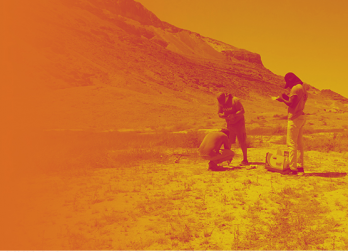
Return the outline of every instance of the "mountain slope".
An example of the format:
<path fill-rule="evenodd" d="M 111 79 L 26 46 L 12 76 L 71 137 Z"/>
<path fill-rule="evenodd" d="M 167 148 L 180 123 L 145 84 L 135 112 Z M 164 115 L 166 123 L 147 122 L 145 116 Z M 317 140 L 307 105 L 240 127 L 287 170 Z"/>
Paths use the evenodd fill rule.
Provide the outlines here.
<path fill-rule="evenodd" d="M 268 97 L 282 93 L 284 82 L 282 77 L 274 74 L 263 66 L 260 55 L 200 35 L 194 32 L 182 29 L 161 21 L 155 15 L 134 0 L 36 0 L 29 3 L 24 1 L 15 9 L 22 19 L 16 21 L 17 38 L 21 47 L 25 53 L 18 57 L 18 61 L 27 57 L 27 62 L 14 65 L 18 72 L 26 72 L 18 82 L 31 92 L 25 103 L 34 124 L 47 129 L 94 129 L 105 130 L 125 128 L 134 128 L 138 129 L 162 127 L 173 127 L 178 124 L 185 128 L 220 127 L 224 122 L 216 116 L 216 94 L 221 91 L 230 92 L 243 99 L 243 103 L 249 116 L 249 121 L 262 114 L 270 118 L 276 113 L 285 113 L 285 107 L 271 101 Z M 320 105 L 321 99 L 308 103 L 308 107 L 316 110 Z M 313 99 L 319 91 L 308 86 Z"/>

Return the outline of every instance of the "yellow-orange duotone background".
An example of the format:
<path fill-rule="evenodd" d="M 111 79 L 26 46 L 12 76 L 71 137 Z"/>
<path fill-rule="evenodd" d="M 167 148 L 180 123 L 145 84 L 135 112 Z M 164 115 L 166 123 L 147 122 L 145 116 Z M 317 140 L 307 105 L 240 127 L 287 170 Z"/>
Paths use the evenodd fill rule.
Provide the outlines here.
<path fill-rule="evenodd" d="M 235 46 L 260 53 L 266 67 L 279 74 L 293 70 L 306 81 L 320 88 L 331 88 L 347 92 L 346 62 L 348 57 L 347 50 L 346 14 L 347 1 L 286 1 L 286 5 L 281 5 L 279 1 L 213 1 L 209 0 L 171 1 L 167 1 L 141 0 L 139 1 L 161 18 L 176 25 L 231 44 Z M 27 229 L 26 225 L 40 219 L 40 212 L 28 214 L 27 208 L 32 205 L 27 200 L 30 194 L 36 193 L 26 178 L 36 170 L 35 165 L 29 165 L 27 161 L 33 154 L 33 150 L 38 149 L 35 131 L 41 129 L 45 119 L 35 112 L 35 107 L 46 105 L 41 100 L 40 93 L 45 84 L 42 78 L 38 78 L 38 72 L 42 68 L 40 55 L 32 50 L 31 44 L 39 43 L 36 38 L 37 32 L 32 21 L 33 13 L 26 12 L 26 6 L 33 1 L 15 1 L 1 1 L 1 38 L 1 100 L 1 122 L 0 165 L 1 169 L 0 184 L 0 218 L 1 222 L 0 249 L 32 249 L 27 246 L 33 238 L 41 234 L 42 230 Z M 266 14 L 273 9 L 273 15 Z"/>
<path fill-rule="evenodd" d="M 27 246 L 33 238 L 38 236 L 41 230 L 36 230 L 34 225 L 29 225 L 40 218 L 38 211 L 36 215 L 29 210 L 31 203 L 26 200 L 34 192 L 26 179 L 31 173 L 35 173 L 35 165 L 29 165 L 28 159 L 33 155 L 33 151 L 37 146 L 34 133 L 40 126 L 44 118 L 35 115 L 35 106 L 42 105 L 38 101 L 42 80 L 38 79 L 38 71 L 42 66 L 38 54 L 32 51 L 32 44 L 39 43 L 35 38 L 38 32 L 33 29 L 32 13 L 26 12 L 28 1 L 1 1 L 0 11 L 1 39 L 0 77 L 1 83 L 0 100 L 1 120 L 0 127 L 1 131 L 0 148 L 0 200 L 1 204 L 0 211 L 0 249 L 4 250 L 13 249 L 36 249 Z"/>

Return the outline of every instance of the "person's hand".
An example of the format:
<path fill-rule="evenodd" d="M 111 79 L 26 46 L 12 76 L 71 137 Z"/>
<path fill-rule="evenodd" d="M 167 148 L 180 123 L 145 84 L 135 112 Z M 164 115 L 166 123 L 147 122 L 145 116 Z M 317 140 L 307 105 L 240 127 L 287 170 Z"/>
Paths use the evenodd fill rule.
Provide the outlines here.
<path fill-rule="evenodd" d="M 218 113 L 218 116 L 221 118 L 225 118 L 226 116 L 225 117 L 224 113 Z"/>
<path fill-rule="evenodd" d="M 281 95 L 281 96 L 284 102 L 284 100 L 288 100 L 287 101 L 289 100 L 289 96 L 284 93 Z"/>
<path fill-rule="evenodd" d="M 280 102 L 283 102 L 283 98 L 281 96 L 276 99 L 276 100 Z"/>

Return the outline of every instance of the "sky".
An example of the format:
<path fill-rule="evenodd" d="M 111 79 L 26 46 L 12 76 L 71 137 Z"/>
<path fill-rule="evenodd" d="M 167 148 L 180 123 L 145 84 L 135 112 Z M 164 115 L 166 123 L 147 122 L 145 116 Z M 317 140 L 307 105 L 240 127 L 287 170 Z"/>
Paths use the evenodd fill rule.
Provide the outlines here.
<path fill-rule="evenodd" d="M 260 54 L 264 66 L 274 73 L 283 76 L 288 72 L 294 72 L 302 81 L 320 89 L 330 89 L 348 98 L 348 0 L 342 0 L 228 0 L 137 0 L 160 19 L 180 28 L 189 30 L 243 49 Z"/>

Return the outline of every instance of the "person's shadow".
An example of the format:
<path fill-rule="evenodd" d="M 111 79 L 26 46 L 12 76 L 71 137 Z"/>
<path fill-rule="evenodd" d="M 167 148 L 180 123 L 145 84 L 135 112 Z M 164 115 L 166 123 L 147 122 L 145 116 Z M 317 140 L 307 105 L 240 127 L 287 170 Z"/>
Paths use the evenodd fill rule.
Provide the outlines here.
<path fill-rule="evenodd" d="M 312 176 L 323 177 L 337 178 L 344 177 L 348 174 L 347 173 L 333 172 L 314 173 L 309 173 L 305 171 L 303 175 L 300 177 L 304 176 L 308 177 Z M 269 172 L 282 174 L 284 175 L 288 175 L 282 172 L 284 171 L 282 171 L 270 170 L 268 169 Z M 293 175 L 297 175 L 295 174 L 290 174 Z"/>
<path fill-rule="evenodd" d="M 309 173 L 305 172 L 303 176 L 309 177 L 314 176 L 318 177 L 322 177 L 337 178 L 344 177 L 348 174 L 347 173 L 337 172 L 331 172 L 313 173 Z M 239 166 L 229 167 L 219 166 L 215 169 L 213 170 L 209 169 L 212 171 L 231 171 L 239 169 L 255 169 L 253 168 L 246 168 L 246 166 Z M 263 162 L 249 162 L 249 167 L 255 165 L 265 165 L 265 163 Z"/>
<path fill-rule="evenodd" d="M 207 170 L 216 172 L 219 171 L 231 171 L 239 169 L 241 169 L 243 168 L 238 166 L 234 167 L 229 167 L 219 166 L 213 169 L 210 168 Z"/>
<path fill-rule="evenodd" d="M 249 166 L 220 166 L 216 167 L 218 168 L 212 169 L 208 169 L 211 171 L 231 171 L 239 169 L 246 169 L 251 170 L 249 169 L 254 169 L 256 168 L 251 168 L 250 166 L 257 165 L 263 165 L 266 163 L 262 162 L 249 162 Z"/>
<path fill-rule="evenodd" d="M 302 176 L 310 177 L 311 176 L 322 177 L 337 178 L 344 177 L 348 174 L 347 173 L 333 172 L 321 172 L 323 173 L 307 172 L 305 171 L 303 175 Z M 270 170 L 268 169 L 269 172 L 273 172 L 277 173 L 284 174 L 283 171 Z"/>
<path fill-rule="evenodd" d="M 306 173 L 305 171 L 304 176 L 309 176 L 326 177 L 335 178 L 344 177 L 348 174 L 347 173 L 333 172 L 316 173 Z"/>
<path fill-rule="evenodd" d="M 248 166 L 225 166 L 218 166 L 217 168 L 213 169 L 208 169 L 211 171 L 231 171 L 239 169 L 246 169 L 250 170 L 251 169 L 256 169 L 254 168 L 250 168 L 251 167 L 254 165 L 265 165 L 265 163 L 263 162 L 249 162 L 249 169 Z M 303 176 L 309 177 L 312 176 L 322 177 L 337 178 L 344 177 L 348 174 L 347 173 L 333 172 L 313 173 L 307 173 L 306 170 Z M 273 172 L 275 171 L 270 171 Z"/>
<path fill-rule="evenodd" d="M 265 165 L 265 162 L 249 162 L 250 165 Z"/>

